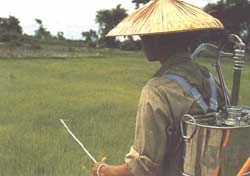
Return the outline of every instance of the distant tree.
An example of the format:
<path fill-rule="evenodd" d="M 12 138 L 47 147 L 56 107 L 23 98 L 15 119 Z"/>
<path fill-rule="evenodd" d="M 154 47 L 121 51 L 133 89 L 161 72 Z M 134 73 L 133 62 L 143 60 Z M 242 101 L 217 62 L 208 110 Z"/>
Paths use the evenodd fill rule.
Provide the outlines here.
<path fill-rule="evenodd" d="M 151 0 L 132 0 L 132 3 L 135 3 L 136 7 L 137 10 L 139 8 L 141 4 L 145 4 L 149 2 Z"/>
<path fill-rule="evenodd" d="M 220 1 L 214 4 L 208 4 L 204 9 L 211 14 L 221 20 L 224 25 L 226 30 L 231 33 L 235 33 L 236 34 L 241 35 L 244 40 L 249 43 L 250 39 L 250 4 L 248 0 L 220 0 Z"/>
<path fill-rule="evenodd" d="M 20 34 L 22 34 L 22 26 L 21 28 L 19 20 L 16 17 L 12 16 L 9 16 L 9 18 L 0 18 L 0 30 L 4 30 L 8 32 L 12 32 Z"/>
<path fill-rule="evenodd" d="M 65 32 L 57 32 L 57 39 L 60 40 L 65 40 L 64 33 Z"/>
<path fill-rule="evenodd" d="M 119 48 L 122 50 L 140 50 L 141 48 L 141 42 L 138 40 L 135 41 L 132 36 L 128 36 L 126 40 L 120 42 Z"/>
<path fill-rule="evenodd" d="M 115 42 L 115 37 L 110 37 L 106 38 L 105 35 L 113 28 L 124 18 L 128 15 L 125 9 L 121 7 L 120 3 L 119 5 L 118 5 L 114 8 L 110 10 L 103 10 L 97 11 L 96 20 L 96 21 L 99 25 L 99 30 L 100 38 L 99 42 L 101 46 L 102 45 L 106 47 L 117 47 L 116 40 Z"/>
<path fill-rule="evenodd" d="M 82 36 L 84 41 L 88 47 L 96 47 L 97 41 L 98 41 L 98 37 L 97 32 L 91 29 L 88 31 L 82 32 Z"/>
<path fill-rule="evenodd" d="M 40 27 L 36 30 L 35 31 L 35 37 L 36 37 L 43 40 L 47 39 L 51 39 L 52 37 L 51 33 L 43 26 L 42 20 L 38 19 L 35 19 L 35 20 L 39 26 Z"/>
<path fill-rule="evenodd" d="M 19 21 L 16 17 L 12 16 L 7 17 L 9 18 L 0 18 L 0 42 L 10 42 L 15 44 L 13 45 L 19 45 L 21 41 L 22 37 L 22 28 Z"/>
<path fill-rule="evenodd" d="M 41 27 L 42 23 L 42 20 L 38 19 L 35 19 L 35 20 Z"/>

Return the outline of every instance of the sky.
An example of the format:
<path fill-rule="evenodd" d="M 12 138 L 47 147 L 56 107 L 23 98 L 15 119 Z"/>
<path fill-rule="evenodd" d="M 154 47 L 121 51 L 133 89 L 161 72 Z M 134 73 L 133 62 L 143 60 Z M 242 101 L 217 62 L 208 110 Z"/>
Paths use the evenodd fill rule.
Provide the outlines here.
<path fill-rule="evenodd" d="M 36 18 L 41 19 L 45 27 L 54 35 L 55 35 L 60 31 L 64 32 L 64 36 L 69 39 L 81 39 L 81 31 L 87 31 L 90 29 L 98 30 L 98 26 L 95 22 L 96 11 L 103 9 L 108 9 L 115 8 L 117 4 L 121 4 L 123 8 L 127 9 L 128 13 L 131 13 L 134 9 L 135 5 L 130 2 L 133 0 L 2 0 L 0 8 L 0 17 L 14 16 L 19 19 L 21 25 L 24 33 L 28 34 L 33 35 L 38 26 L 35 21 Z M 205 6 L 208 2 L 212 3 L 218 0 L 184 0 L 197 6 L 201 7 Z"/>

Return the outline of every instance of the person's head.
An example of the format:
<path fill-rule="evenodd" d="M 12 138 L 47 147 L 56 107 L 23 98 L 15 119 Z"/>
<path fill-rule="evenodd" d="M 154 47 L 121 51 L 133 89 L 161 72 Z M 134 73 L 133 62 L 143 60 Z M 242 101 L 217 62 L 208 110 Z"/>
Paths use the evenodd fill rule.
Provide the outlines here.
<path fill-rule="evenodd" d="M 146 57 L 149 61 L 162 61 L 166 60 L 170 56 L 178 52 L 189 51 L 189 48 L 192 43 L 195 39 L 197 35 L 196 33 L 186 32 L 182 32 L 184 33 L 167 34 L 149 35 L 142 35 L 140 36 L 143 50 Z"/>
<path fill-rule="evenodd" d="M 201 31 L 208 30 L 223 30 L 224 28 L 223 24 L 217 19 L 208 14 L 201 9 L 185 2 L 181 0 L 154 0 L 149 2 L 124 19 L 114 28 L 106 35 L 107 37 L 122 36 L 130 36 L 137 35 L 141 36 L 143 48 L 146 56 L 149 60 L 157 60 L 161 61 L 167 58 L 171 55 L 181 50 L 187 50 L 193 40 L 192 34 L 197 34 Z"/>

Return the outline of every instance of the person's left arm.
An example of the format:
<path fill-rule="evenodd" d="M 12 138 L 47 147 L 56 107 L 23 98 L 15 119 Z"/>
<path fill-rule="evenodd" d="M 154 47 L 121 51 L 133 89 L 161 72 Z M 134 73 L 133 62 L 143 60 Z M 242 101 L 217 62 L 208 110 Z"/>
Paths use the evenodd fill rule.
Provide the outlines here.
<path fill-rule="evenodd" d="M 167 118 L 169 115 L 169 111 L 168 102 L 165 102 L 166 97 L 164 97 L 160 90 L 154 87 L 150 86 L 145 86 L 142 91 L 137 113 L 137 114 L 134 145 L 131 148 L 130 152 L 126 155 L 125 160 L 126 164 L 116 166 L 110 165 L 103 165 L 103 163 L 94 164 L 92 171 L 96 176 L 99 171 L 99 176 L 136 176 L 157 175 L 159 172 L 159 168 L 165 154 L 167 147 L 168 139 L 166 131 L 170 125 L 169 118 Z"/>

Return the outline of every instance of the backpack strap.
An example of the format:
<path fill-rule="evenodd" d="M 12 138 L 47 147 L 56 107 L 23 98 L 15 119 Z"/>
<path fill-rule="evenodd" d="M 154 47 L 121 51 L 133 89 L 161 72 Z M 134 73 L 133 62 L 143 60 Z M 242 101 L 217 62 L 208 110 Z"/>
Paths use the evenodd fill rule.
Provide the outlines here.
<path fill-rule="evenodd" d="M 207 113 L 210 108 L 212 111 L 216 111 L 218 107 L 217 98 L 217 89 L 216 82 L 214 78 L 210 72 L 209 84 L 210 82 L 211 95 L 210 99 L 209 106 L 206 104 L 201 94 L 198 90 L 198 89 L 193 86 L 187 81 L 183 78 L 177 75 L 173 74 L 167 74 L 162 77 L 164 77 L 170 80 L 176 81 L 176 83 L 180 86 L 187 92 L 193 96 L 193 97 L 200 106 L 205 114 L 206 113 Z"/>

